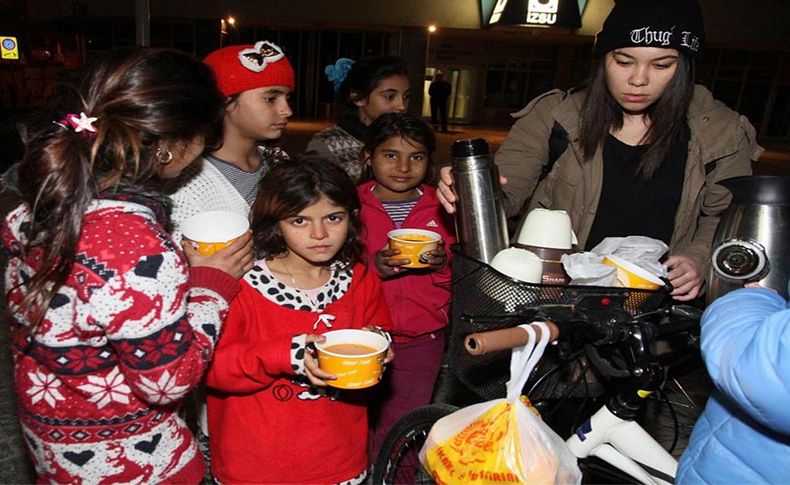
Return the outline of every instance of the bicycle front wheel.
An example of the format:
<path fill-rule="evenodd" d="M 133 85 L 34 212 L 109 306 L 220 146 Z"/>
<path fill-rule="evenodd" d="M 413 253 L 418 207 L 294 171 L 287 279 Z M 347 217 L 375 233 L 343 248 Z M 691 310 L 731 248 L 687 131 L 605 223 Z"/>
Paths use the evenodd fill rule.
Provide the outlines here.
<path fill-rule="evenodd" d="M 436 421 L 460 409 L 446 404 L 430 404 L 416 409 L 399 420 L 388 434 L 373 465 L 371 483 L 376 485 L 383 484 L 419 483 L 423 484 L 434 483 L 423 469 L 419 461 L 418 454 L 426 440 L 429 431 Z"/>

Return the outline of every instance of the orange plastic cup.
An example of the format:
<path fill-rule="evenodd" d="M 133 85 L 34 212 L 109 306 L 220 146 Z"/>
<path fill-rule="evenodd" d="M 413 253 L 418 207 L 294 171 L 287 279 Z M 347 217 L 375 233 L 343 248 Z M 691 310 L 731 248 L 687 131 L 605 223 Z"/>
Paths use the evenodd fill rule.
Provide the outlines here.
<path fill-rule="evenodd" d="M 431 266 L 428 262 L 426 253 L 431 250 L 437 248 L 441 240 L 441 235 L 432 231 L 417 229 L 399 229 L 388 232 L 389 244 L 389 249 L 396 249 L 400 250 L 400 254 L 394 257 L 400 259 L 409 259 L 411 263 L 401 266 L 407 268 L 425 268 Z"/>
<path fill-rule="evenodd" d="M 219 210 L 200 213 L 188 219 L 181 226 L 183 237 L 200 253 L 208 256 L 213 254 L 230 244 L 249 230 L 249 220 L 236 212 Z"/>
<path fill-rule="evenodd" d="M 650 290 L 655 290 L 665 285 L 664 282 L 658 277 L 636 265 L 618 257 L 609 255 L 603 258 L 603 263 L 615 267 L 617 271 L 617 277 L 618 285 L 623 287 Z"/>
<path fill-rule="evenodd" d="M 330 380 L 326 381 L 329 386 L 344 389 L 361 389 L 371 387 L 380 381 L 383 370 L 383 364 L 389 344 L 386 338 L 374 332 L 354 329 L 341 329 L 327 332 L 323 334 L 326 338 L 325 342 L 316 344 L 319 365 L 321 369 L 337 376 L 337 380 Z"/>

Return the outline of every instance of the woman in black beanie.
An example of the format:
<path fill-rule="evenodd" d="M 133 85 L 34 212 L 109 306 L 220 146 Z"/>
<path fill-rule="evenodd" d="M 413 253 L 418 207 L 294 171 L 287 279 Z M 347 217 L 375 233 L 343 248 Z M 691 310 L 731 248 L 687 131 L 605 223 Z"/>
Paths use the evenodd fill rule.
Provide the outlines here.
<path fill-rule="evenodd" d="M 714 99 L 708 90 L 694 83 L 694 67 L 704 44 L 702 17 L 697 0 L 618 0 L 597 36 L 593 54 L 600 60 L 588 87 L 567 92 L 555 90 L 540 96 L 513 116 L 518 118 L 496 155 L 496 162 L 506 182 L 502 187 L 508 216 L 518 215 L 528 199 L 528 209 L 539 207 L 565 210 L 570 214 L 580 249 L 591 249 L 607 236 L 643 235 L 659 239 L 671 246 L 665 263 L 676 300 L 692 300 L 701 293 L 707 272 L 710 247 L 720 216 L 730 203 L 730 193 L 716 182 L 731 177 L 751 174 L 751 161 L 760 154 L 755 131 L 747 120 Z M 450 212 L 455 199 L 450 171 L 445 169 L 438 189 Z"/>

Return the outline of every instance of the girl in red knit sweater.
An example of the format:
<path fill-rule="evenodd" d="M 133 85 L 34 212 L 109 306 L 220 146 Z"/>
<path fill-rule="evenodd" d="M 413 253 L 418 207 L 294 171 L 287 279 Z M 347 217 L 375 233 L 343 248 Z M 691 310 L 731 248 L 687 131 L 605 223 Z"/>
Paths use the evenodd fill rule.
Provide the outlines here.
<path fill-rule="evenodd" d="M 0 235 L 8 260 L 5 277 L 13 343 L 15 386 L 24 438 L 38 474 L 37 483 L 199 483 L 205 469 L 191 433 L 178 414 L 180 400 L 200 380 L 209 363 L 229 302 L 239 290 L 238 279 L 252 266 L 251 241 L 249 234 L 212 256 L 202 256 L 190 247 L 179 249 L 168 233 L 168 201 L 151 183 L 157 178 L 175 177 L 193 162 L 213 136 L 213 128 L 221 116 L 222 102 L 208 67 L 186 54 L 169 50 L 140 48 L 111 51 L 88 69 L 80 87 L 58 97 L 72 106 L 27 127 L 25 156 L 20 164 L 19 192 L 23 203 L 8 215 Z"/>
<path fill-rule="evenodd" d="M 251 215 L 256 260 L 252 271 L 245 275 L 240 293 L 231 305 L 224 332 L 208 375 L 208 415 L 213 473 L 221 483 L 363 483 L 367 461 L 367 391 L 340 391 L 326 385 L 334 376 L 322 371 L 310 349 L 312 343 L 323 341 L 321 334 L 329 330 L 377 326 L 388 330 L 392 324 L 377 273 L 362 264 L 359 211 L 361 206 L 352 182 L 342 169 L 324 159 L 310 158 L 285 162 L 273 168 L 262 180 Z"/>

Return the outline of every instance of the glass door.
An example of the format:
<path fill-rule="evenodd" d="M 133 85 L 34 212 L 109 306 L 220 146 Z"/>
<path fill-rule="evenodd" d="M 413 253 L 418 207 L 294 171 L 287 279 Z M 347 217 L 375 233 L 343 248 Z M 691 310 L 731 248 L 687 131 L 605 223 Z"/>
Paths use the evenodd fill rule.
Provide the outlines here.
<path fill-rule="evenodd" d="M 431 115 L 430 104 L 430 98 L 428 93 L 430 85 L 437 71 L 441 70 L 445 75 L 445 79 L 452 85 L 452 91 L 449 99 L 448 110 L 449 123 L 466 123 L 470 121 L 472 108 L 471 104 L 473 69 L 461 69 L 448 66 L 442 66 L 440 67 L 430 67 L 426 68 L 423 87 L 423 97 L 422 116 L 429 119 Z"/>

